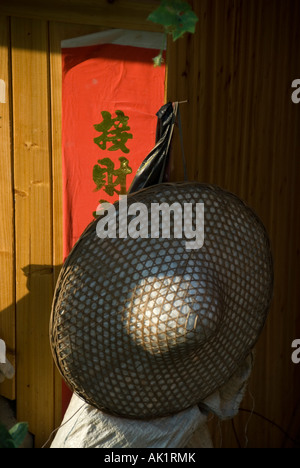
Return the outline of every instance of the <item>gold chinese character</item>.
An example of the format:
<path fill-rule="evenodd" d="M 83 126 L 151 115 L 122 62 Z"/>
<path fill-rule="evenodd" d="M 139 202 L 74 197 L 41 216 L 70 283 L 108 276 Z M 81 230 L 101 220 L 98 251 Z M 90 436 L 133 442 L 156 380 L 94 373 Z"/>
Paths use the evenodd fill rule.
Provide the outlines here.
<path fill-rule="evenodd" d="M 129 167 L 129 163 L 128 159 L 124 157 L 119 157 L 120 165 L 119 169 L 115 169 L 115 166 L 112 160 L 108 158 L 103 159 L 98 161 L 98 165 L 94 166 L 93 173 L 93 179 L 96 185 L 96 191 L 97 191 L 103 188 L 108 195 L 113 196 L 115 192 L 119 195 L 125 195 L 127 192 L 126 179 L 128 175 L 132 173 L 132 168 Z M 120 191 L 115 189 L 120 185 Z"/>
<path fill-rule="evenodd" d="M 116 115 L 117 117 L 113 119 L 109 111 L 104 111 L 101 112 L 103 120 L 100 124 L 94 125 L 94 129 L 102 134 L 98 137 L 93 140 L 102 150 L 115 151 L 120 150 L 125 153 L 129 153 L 130 151 L 126 146 L 127 141 L 133 138 L 132 134 L 127 132 L 131 128 L 127 125 L 129 117 L 125 116 L 124 112 L 120 110 L 116 110 Z M 112 145 L 107 148 L 110 143 Z"/>

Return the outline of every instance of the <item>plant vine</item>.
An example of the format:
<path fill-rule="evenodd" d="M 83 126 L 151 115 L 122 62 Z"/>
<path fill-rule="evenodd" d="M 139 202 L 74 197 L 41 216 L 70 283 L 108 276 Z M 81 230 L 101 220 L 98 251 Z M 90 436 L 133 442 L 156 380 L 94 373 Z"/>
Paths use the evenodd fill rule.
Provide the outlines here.
<path fill-rule="evenodd" d="M 149 15 L 147 19 L 159 25 L 163 26 L 165 35 L 164 36 L 164 42 L 158 56 L 153 59 L 154 63 L 154 66 L 161 66 L 164 60 L 163 56 L 166 40 L 168 35 L 171 35 L 174 41 L 182 37 L 186 33 L 195 33 L 196 25 L 198 18 L 191 6 L 186 0 L 161 0 L 160 6 Z"/>

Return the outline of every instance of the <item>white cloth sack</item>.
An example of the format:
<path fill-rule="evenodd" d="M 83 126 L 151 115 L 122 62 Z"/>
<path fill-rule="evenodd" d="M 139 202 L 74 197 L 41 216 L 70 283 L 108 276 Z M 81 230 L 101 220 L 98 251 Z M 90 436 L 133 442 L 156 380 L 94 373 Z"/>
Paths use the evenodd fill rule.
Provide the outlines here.
<path fill-rule="evenodd" d="M 149 421 L 131 420 L 117 417 L 106 414 L 86 403 L 74 394 L 61 425 L 50 447 L 52 448 L 184 448 L 189 446 L 189 442 L 196 435 L 199 448 L 212 448 L 212 442 L 206 425 L 208 414 L 213 413 L 222 420 L 233 418 L 237 413 L 245 392 L 247 381 L 250 375 L 252 367 L 252 354 L 247 359 L 230 380 L 230 381 L 208 398 L 201 405 L 201 411 L 197 406 L 172 416 Z"/>
<path fill-rule="evenodd" d="M 11 379 L 13 378 L 15 373 L 14 368 L 8 360 L 6 356 L 6 347 L 5 343 L 1 338 L 0 341 L 0 383 L 4 382 L 5 379 Z"/>

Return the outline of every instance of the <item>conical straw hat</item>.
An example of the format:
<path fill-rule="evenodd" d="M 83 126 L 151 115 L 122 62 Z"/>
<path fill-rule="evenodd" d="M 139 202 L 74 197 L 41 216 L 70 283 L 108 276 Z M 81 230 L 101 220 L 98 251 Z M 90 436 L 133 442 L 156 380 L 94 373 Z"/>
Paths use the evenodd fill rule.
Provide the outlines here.
<path fill-rule="evenodd" d="M 90 404 L 105 412 L 129 418 L 146 419 L 171 415 L 199 403 L 228 381 L 254 346 L 264 326 L 272 296 L 273 284 L 272 256 L 266 230 L 254 212 L 235 196 L 217 187 L 196 183 L 156 185 L 129 196 L 127 200 L 128 208 L 135 203 L 143 203 L 149 211 L 154 204 L 190 203 L 194 207 L 204 204 L 204 243 L 201 248 L 189 250 L 185 231 L 181 239 L 171 231 L 170 239 L 161 236 L 154 238 L 112 238 L 100 239 L 97 234 L 97 219 L 88 227 L 70 254 L 63 267 L 56 287 L 50 327 L 51 343 L 54 359 L 65 380 L 72 390 Z M 117 226 L 119 222 L 120 202 L 115 203 Z M 179 221 L 171 217 L 174 225 Z M 196 218 L 192 219 L 196 230 Z M 149 234 L 151 220 L 149 215 Z"/>

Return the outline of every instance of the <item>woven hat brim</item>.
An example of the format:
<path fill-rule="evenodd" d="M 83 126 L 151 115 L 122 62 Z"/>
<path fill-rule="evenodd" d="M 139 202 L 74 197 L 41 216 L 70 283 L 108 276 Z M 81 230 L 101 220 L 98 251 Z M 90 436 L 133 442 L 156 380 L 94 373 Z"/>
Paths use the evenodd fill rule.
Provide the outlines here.
<path fill-rule="evenodd" d="M 128 205 L 139 202 L 149 206 L 155 202 L 205 203 L 205 242 L 202 249 L 186 252 L 184 239 L 171 238 L 167 239 L 98 239 L 96 232 L 97 220 L 89 226 L 69 256 L 61 272 L 54 297 L 50 331 L 53 354 L 57 365 L 64 378 L 73 391 L 100 410 L 128 418 L 147 419 L 174 414 L 202 401 L 227 382 L 255 345 L 265 323 L 273 291 L 273 265 L 269 240 L 265 228 L 253 211 L 234 195 L 217 187 L 197 183 L 163 184 L 146 189 L 128 197 Z M 189 327 L 189 318 L 195 326 Z"/>

